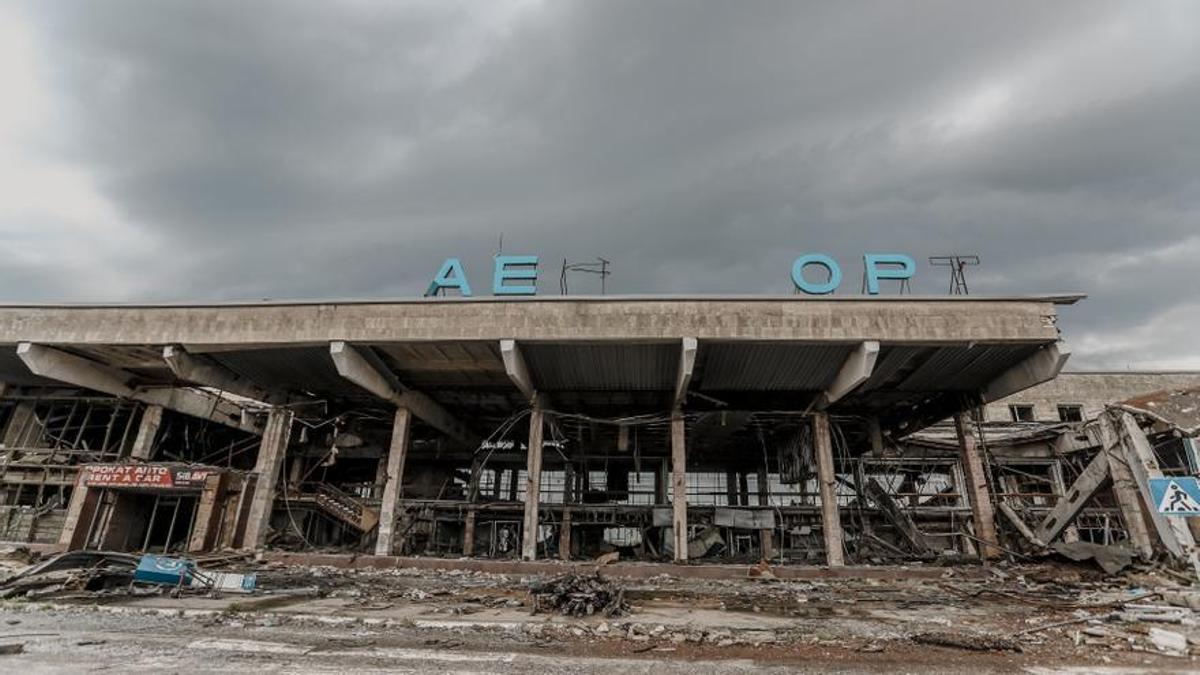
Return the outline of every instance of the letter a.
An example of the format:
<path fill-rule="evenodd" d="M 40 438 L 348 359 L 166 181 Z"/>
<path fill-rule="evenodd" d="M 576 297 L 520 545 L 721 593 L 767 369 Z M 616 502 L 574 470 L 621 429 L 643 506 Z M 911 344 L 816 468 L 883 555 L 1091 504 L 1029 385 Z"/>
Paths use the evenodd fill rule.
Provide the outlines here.
<path fill-rule="evenodd" d="M 472 293 L 465 273 L 463 269 L 462 264 L 458 258 L 447 258 L 443 264 L 429 286 L 425 294 L 426 297 L 437 295 L 442 289 L 458 289 L 463 297 L 470 297 Z"/>

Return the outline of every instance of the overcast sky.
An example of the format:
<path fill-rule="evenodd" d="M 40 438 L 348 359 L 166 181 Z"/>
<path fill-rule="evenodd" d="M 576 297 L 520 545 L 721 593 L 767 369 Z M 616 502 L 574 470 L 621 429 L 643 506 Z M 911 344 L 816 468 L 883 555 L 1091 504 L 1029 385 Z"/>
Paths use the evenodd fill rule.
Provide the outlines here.
<path fill-rule="evenodd" d="M 444 257 L 461 256 L 477 295 L 490 287 L 490 259 L 503 232 L 505 253 L 541 255 L 541 292 L 557 293 L 560 262 L 604 256 L 612 261 L 611 293 L 789 293 L 791 260 L 804 252 L 830 252 L 847 268 L 843 293 L 858 293 L 863 252 L 900 251 L 923 261 L 913 291 L 945 294 L 949 276 L 923 263 L 929 254 L 978 253 L 984 264 L 969 273 L 973 294 L 1084 292 L 1091 298 L 1061 312 L 1077 368 L 1200 368 L 1200 2 L 720 2 L 648 0 L 419 2 L 155 2 L 11 0 L 0 4 L 0 220 L 1 301 L 391 297 L 420 295 Z M 595 279 L 578 278 L 572 292 L 597 292 Z"/>

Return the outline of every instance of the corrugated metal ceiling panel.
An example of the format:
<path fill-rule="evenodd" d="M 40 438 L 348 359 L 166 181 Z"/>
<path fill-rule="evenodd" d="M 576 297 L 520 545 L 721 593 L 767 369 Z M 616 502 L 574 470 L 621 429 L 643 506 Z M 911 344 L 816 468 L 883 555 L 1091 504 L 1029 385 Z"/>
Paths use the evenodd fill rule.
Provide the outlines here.
<path fill-rule="evenodd" d="M 264 387 L 295 392 L 310 391 L 319 395 L 360 396 L 370 396 L 366 392 L 343 378 L 338 374 L 330 356 L 328 346 L 217 352 L 207 355 L 239 374 Z"/>
<path fill-rule="evenodd" d="M 645 344 L 566 344 L 522 343 L 521 347 L 536 386 L 543 391 L 669 390 L 674 388 L 679 365 L 680 347 L 679 343 Z"/>
<path fill-rule="evenodd" d="M 706 343 L 700 345 L 705 354 L 700 389 L 708 391 L 731 391 L 754 390 L 783 391 L 812 391 L 823 390 L 830 384 L 840 368 L 855 346 L 805 343 L 760 343 L 748 342 L 726 343 Z"/>
<path fill-rule="evenodd" d="M 928 359 L 896 388 L 904 391 L 972 391 L 978 389 L 1035 350 L 1037 346 L 1023 345 L 990 345 L 983 344 L 966 347 L 942 347 L 933 352 Z"/>

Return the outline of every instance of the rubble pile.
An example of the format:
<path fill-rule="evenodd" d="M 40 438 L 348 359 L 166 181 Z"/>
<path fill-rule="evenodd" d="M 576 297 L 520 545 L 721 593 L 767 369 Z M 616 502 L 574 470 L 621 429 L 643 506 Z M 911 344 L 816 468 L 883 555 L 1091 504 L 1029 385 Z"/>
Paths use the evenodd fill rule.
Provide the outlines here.
<path fill-rule="evenodd" d="M 19 597 L 36 597 L 58 593 L 78 591 L 104 591 L 128 585 L 132 579 L 138 560 L 137 556 L 122 553 L 89 551 L 74 551 L 55 556 L 0 581 L 0 599 Z"/>
<path fill-rule="evenodd" d="M 598 574 L 590 575 L 583 575 L 568 573 L 532 585 L 529 590 L 533 598 L 533 613 L 544 611 L 555 611 L 566 616 L 580 617 L 600 614 L 606 617 L 622 616 L 628 613 L 630 608 L 625 599 L 625 591 L 609 580 L 605 579 Z"/>

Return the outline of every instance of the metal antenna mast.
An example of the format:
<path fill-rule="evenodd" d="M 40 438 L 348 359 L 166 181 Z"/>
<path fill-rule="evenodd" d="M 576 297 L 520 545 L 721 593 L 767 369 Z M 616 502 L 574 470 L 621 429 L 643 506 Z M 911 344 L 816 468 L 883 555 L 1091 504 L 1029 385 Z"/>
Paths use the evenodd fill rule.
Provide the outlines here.
<path fill-rule="evenodd" d="M 596 275 L 600 277 L 602 295 L 606 293 L 606 279 L 612 274 L 609 270 L 610 261 L 601 257 L 597 257 L 595 262 L 570 262 L 564 258 L 560 276 L 560 291 L 563 296 L 569 294 L 568 277 L 568 272 L 579 272 Z"/>
<path fill-rule="evenodd" d="M 977 266 L 981 263 L 978 255 L 963 255 L 955 254 L 944 256 L 930 256 L 929 261 L 932 267 L 950 267 L 950 295 L 969 295 L 969 289 L 965 274 L 965 267 L 970 266 Z"/>

